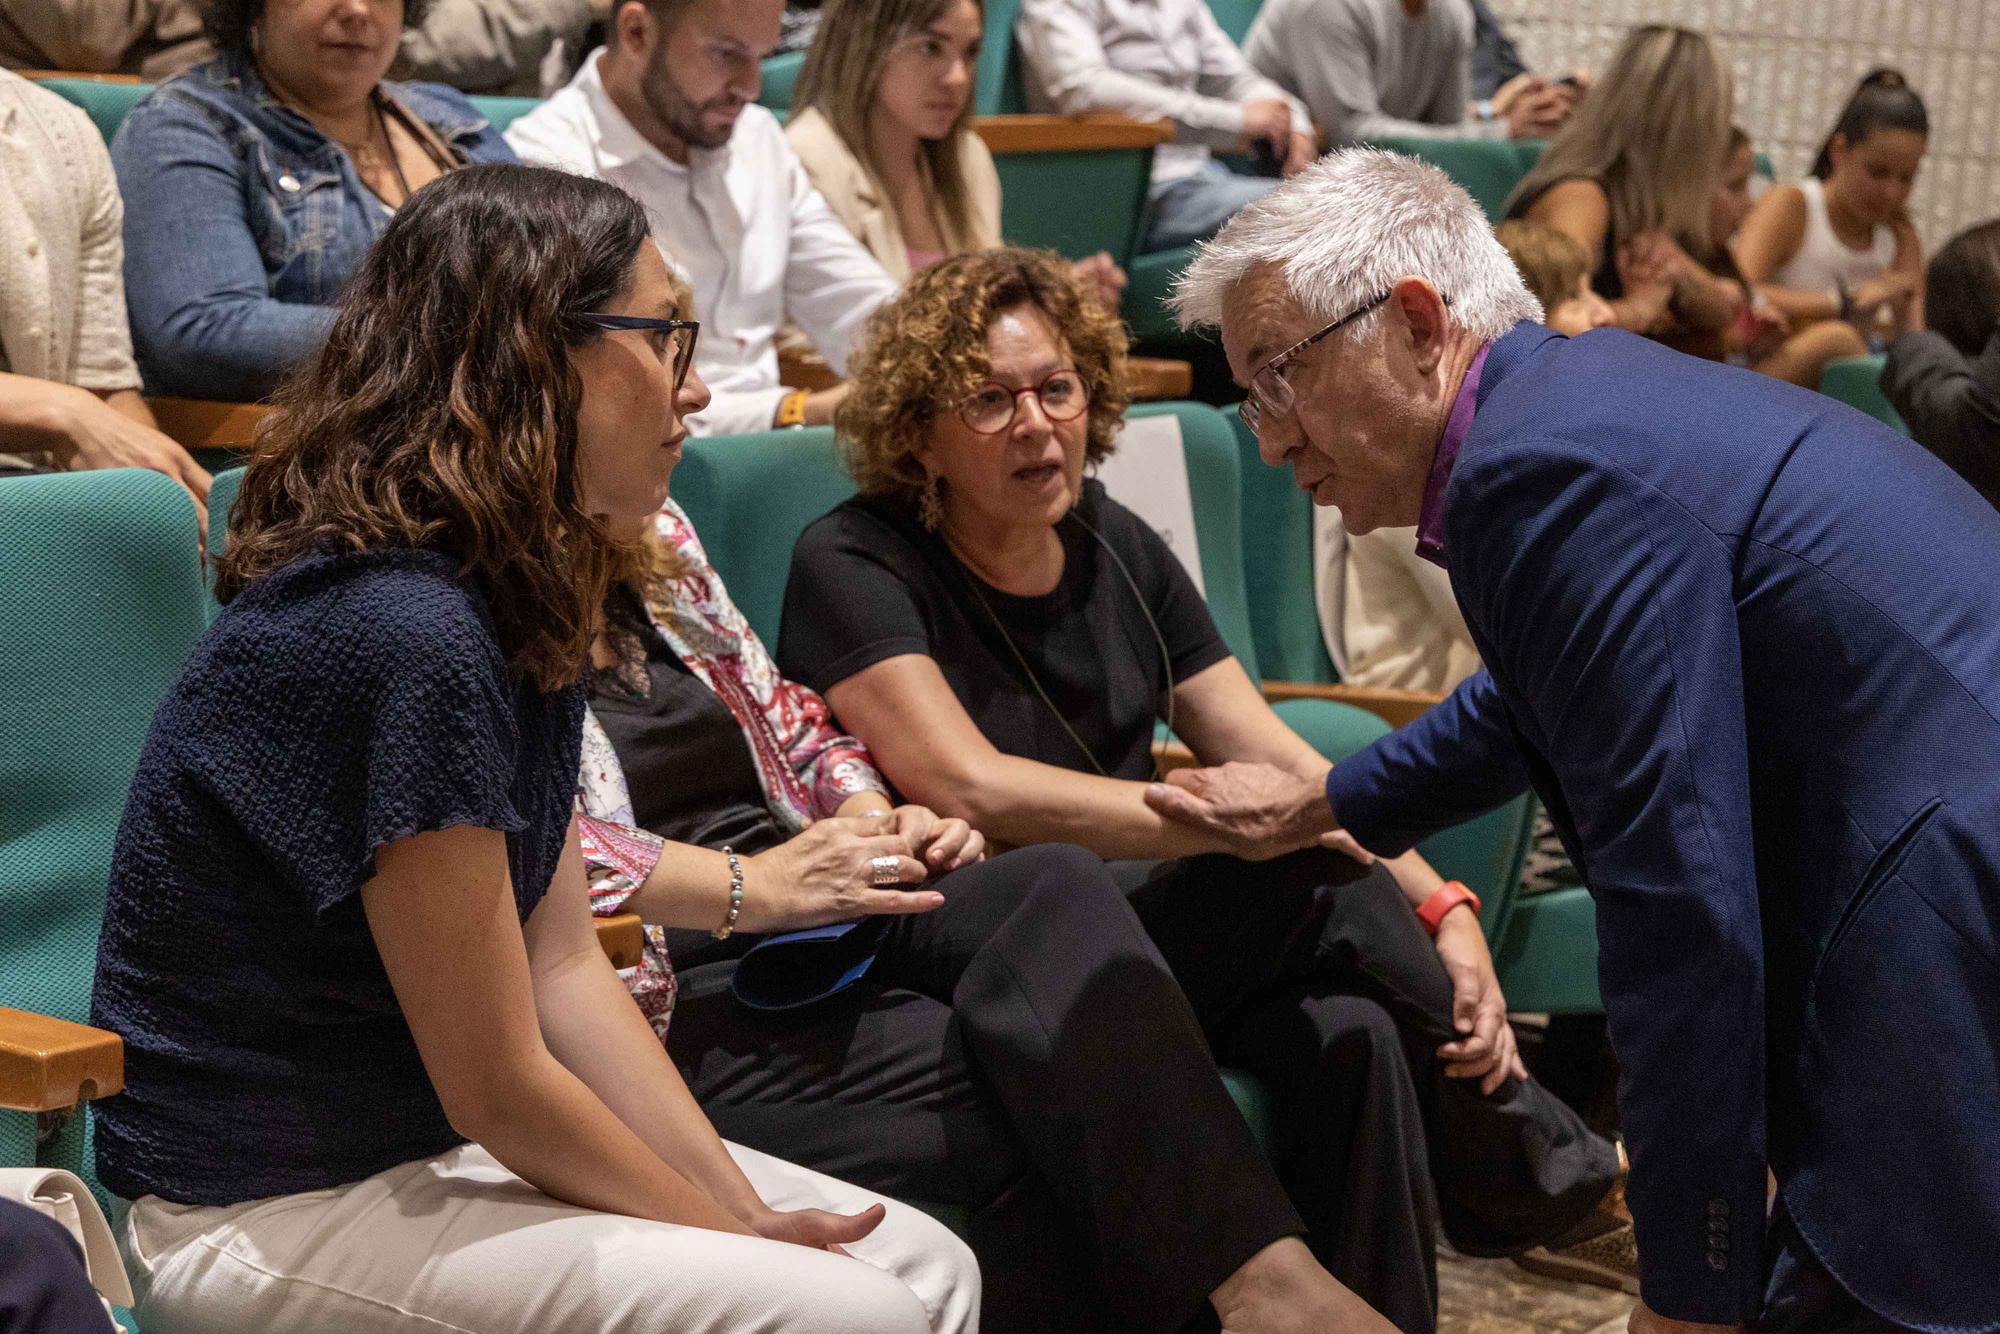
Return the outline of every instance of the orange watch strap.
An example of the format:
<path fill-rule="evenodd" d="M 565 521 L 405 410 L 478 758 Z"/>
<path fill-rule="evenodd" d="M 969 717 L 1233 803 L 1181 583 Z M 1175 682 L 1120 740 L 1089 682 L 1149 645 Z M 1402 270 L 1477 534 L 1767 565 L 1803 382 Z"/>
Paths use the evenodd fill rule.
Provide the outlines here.
<path fill-rule="evenodd" d="M 1481 908 L 1480 899 L 1460 881 L 1447 881 L 1431 894 L 1416 910 L 1416 915 L 1429 935 L 1434 937 L 1439 933 L 1444 916 L 1462 903 L 1469 903 L 1476 916 Z"/>

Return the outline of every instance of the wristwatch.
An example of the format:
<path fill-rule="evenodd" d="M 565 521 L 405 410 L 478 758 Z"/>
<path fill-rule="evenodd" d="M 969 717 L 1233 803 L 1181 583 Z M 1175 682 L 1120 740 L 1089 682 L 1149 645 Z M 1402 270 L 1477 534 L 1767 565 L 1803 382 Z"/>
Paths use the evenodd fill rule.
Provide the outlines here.
<path fill-rule="evenodd" d="M 1431 894 L 1416 910 L 1417 918 L 1430 936 L 1436 937 L 1439 933 L 1444 915 L 1462 903 L 1470 904 L 1475 915 L 1480 911 L 1480 900 L 1466 885 L 1457 881 L 1447 881 Z"/>

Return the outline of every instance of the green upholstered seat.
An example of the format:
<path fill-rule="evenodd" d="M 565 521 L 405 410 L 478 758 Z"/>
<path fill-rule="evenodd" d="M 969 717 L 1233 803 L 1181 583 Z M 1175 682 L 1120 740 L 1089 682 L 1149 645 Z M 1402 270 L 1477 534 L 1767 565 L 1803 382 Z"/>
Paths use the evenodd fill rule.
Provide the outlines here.
<path fill-rule="evenodd" d="M 108 145 L 124 117 L 152 88 L 152 84 L 99 82 L 85 79 L 53 79 L 42 82 L 41 86 L 61 95 L 86 111 Z"/>
<path fill-rule="evenodd" d="M 1122 267 L 1132 263 L 1146 204 L 1153 154 L 1152 148 L 1126 147 L 1000 153 L 994 157 L 1002 189 L 1002 234 L 1010 244 L 1048 248 L 1075 260 L 1106 250 Z"/>
<path fill-rule="evenodd" d="M 775 644 L 792 547 L 805 526 L 853 493 L 853 486 L 840 465 L 830 429 L 819 428 L 691 440 L 673 481 L 674 494 L 692 520 L 721 578 L 758 635 Z M 1241 583 L 1240 545 L 1235 532 L 1234 464 L 1227 427 L 1211 409 L 1196 404 L 1150 404 L 1132 409 L 1135 416 L 1180 415 L 1200 528 L 1210 516 L 1230 530 L 1211 552 L 1206 530 L 1201 534 L 1203 576 L 1210 589 Z M 1225 1080 L 1261 1142 L 1268 1137 L 1268 1094 L 1241 1072 L 1225 1072 Z M 1239 604 L 1218 608 L 1218 623 L 1227 642 L 1248 645 L 1248 626 Z M 1330 741 L 1338 739 L 1339 712 L 1322 728 Z M 963 1222 L 952 1210 L 930 1210 L 950 1224 Z M 1203 492 L 1215 489 L 1215 503 L 1204 506 Z"/>
<path fill-rule="evenodd" d="M 1145 341 L 1150 346 L 1192 337 L 1181 331 L 1166 303 L 1174 282 L 1193 256 L 1195 247 L 1187 246 L 1165 251 L 1136 254 L 1127 266 L 1128 286 L 1123 296 L 1121 312 L 1131 328 L 1135 341 Z M 1191 335 L 1208 339 L 1213 335 Z"/>
<path fill-rule="evenodd" d="M 113 845 L 140 750 L 156 709 L 205 623 L 195 512 L 184 490 L 159 473 L 133 469 L 21 478 L 0 483 L 0 729 L 0 1005 L 86 1023 Z M 78 1173 L 110 1204 L 96 1183 L 88 1112 L 66 1118 L 60 1133 L 38 1147 L 33 1116 L 0 1111 L 0 1166 L 58 1166 Z"/>
<path fill-rule="evenodd" d="M 208 518 L 206 545 L 210 568 L 206 586 L 209 594 L 205 607 L 207 619 L 213 621 L 222 609 L 213 596 L 213 564 L 227 549 L 229 515 L 243 480 L 244 468 L 240 465 L 215 472 L 208 500 Z"/>
<path fill-rule="evenodd" d="M 43 82 L 42 86 L 60 94 L 85 109 L 108 145 L 125 115 L 152 90 L 153 85 L 146 83 L 107 83 L 81 79 L 56 79 Z M 476 95 L 469 100 L 498 130 L 504 130 L 513 120 L 539 104 L 539 98 Z"/>
<path fill-rule="evenodd" d="M 779 53 L 761 61 L 760 89 L 757 101 L 783 120 L 788 119 L 793 109 L 794 92 L 805 58 L 805 51 Z"/>
<path fill-rule="evenodd" d="M 854 489 L 838 458 L 831 427 L 812 427 L 739 436 L 691 438 L 672 479 L 672 493 L 690 517 L 723 583 L 759 637 L 775 649 L 793 545 L 809 524 L 852 494 Z"/>
<path fill-rule="evenodd" d="M 1881 390 L 1881 378 L 1886 359 L 1882 354 L 1837 359 L 1828 363 L 1823 370 L 1819 388 L 1821 392 L 1859 409 L 1904 434 L 1908 435 L 1908 427 Z"/>
<path fill-rule="evenodd" d="M 1504 214 L 1507 198 L 1539 157 L 1543 145 L 1541 141 L 1423 139 L 1386 137 L 1372 142 L 1374 146 L 1386 148 L 1433 163 L 1468 191 L 1486 212 L 1490 220 L 1497 222 Z"/>
<path fill-rule="evenodd" d="M 1020 11 L 1020 0 L 985 0 L 983 8 L 984 35 L 975 77 L 974 113 L 978 115 L 1019 114 L 1028 110 L 1020 57 L 1015 37 L 1015 27 Z"/>
<path fill-rule="evenodd" d="M 1261 7 L 1262 0 L 1207 0 L 1207 6 L 1217 21 L 1219 27 L 1239 46 L 1243 43 Z"/>
<path fill-rule="evenodd" d="M 506 96 L 486 96 L 482 95 L 469 98 L 473 105 L 491 124 L 495 130 L 504 132 L 513 121 L 540 105 L 541 99 L 530 97 Z"/>

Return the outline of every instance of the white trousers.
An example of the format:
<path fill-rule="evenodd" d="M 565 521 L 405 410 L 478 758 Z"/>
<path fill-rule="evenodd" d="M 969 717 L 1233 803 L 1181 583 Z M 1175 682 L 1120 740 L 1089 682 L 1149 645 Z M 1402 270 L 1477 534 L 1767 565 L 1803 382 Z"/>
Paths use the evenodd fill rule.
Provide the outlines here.
<path fill-rule="evenodd" d="M 432 1159 L 407 1163 L 350 1186 L 217 1207 L 176 1205 L 148 1195 L 134 1204 L 118 1238 L 137 1297 L 136 1313 L 147 1334 L 768 1334 L 977 1334 L 981 1282 L 972 1252 L 949 1230 L 910 1206 L 886 1199 L 887 1217 L 845 1257 L 785 1243 L 595 1212 L 558 1202 L 511 1174 L 480 1146 L 469 1144 Z M 852 1213 L 881 1198 L 815 1172 L 731 1143 L 728 1150 L 764 1199 L 775 1209 L 816 1208 Z"/>

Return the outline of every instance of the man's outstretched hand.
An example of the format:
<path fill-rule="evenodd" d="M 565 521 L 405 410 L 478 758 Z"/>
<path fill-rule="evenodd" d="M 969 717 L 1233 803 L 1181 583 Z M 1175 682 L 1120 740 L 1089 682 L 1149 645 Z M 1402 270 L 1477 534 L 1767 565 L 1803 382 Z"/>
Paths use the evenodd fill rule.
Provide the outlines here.
<path fill-rule="evenodd" d="M 1235 854 L 1250 860 L 1264 860 L 1315 844 L 1337 827 L 1321 779 L 1308 778 L 1262 763 L 1231 762 L 1217 767 L 1177 770 L 1147 788 L 1146 801 L 1151 808 L 1169 818 L 1221 836 Z"/>

